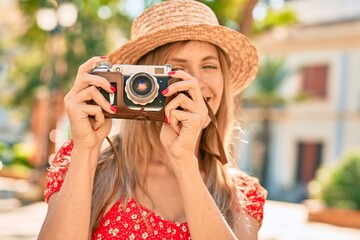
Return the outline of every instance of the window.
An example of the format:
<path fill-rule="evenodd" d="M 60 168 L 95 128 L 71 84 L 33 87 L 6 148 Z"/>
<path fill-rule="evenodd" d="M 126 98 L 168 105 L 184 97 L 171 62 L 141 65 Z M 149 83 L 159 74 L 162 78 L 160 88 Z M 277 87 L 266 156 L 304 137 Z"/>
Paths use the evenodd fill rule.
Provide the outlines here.
<path fill-rule="evenodd" d="M 327 93 L 328 71 L 328 66 L 324 64 L 322 65 L 318 65 L 306 66 L 302 68 L 302 91 L 307 95 L 313 98 L 322 98 L 322 99 L 327 97 Z"/>
<path fill-rule="evenodd" d="M 317 170 L 320 165 L 322 161 L 322 154 L 323 144 L 320 142 L 299 142 L 297 145 L 297 182 L 300 183 L 306 184 L 314 178 Z"/>

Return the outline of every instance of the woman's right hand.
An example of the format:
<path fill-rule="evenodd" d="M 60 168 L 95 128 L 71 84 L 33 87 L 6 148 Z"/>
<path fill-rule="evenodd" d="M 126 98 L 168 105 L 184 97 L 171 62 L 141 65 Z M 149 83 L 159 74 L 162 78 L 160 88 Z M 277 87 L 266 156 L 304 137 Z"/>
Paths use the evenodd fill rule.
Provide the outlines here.
<path fill-rule="evenodd" d="M 112 106 L 102 95 L 98 89 L 100 87 L 111 94 L 116 91 L 106 79 L 102 77 L 90 74 L 91 69 L 95 67 L 97 63 L 106 61 L 106 57 L 93 57 L 79 67 L 73 87 L 64 98 L 65 106 L 70 122 L 73 141 L 75 145 L 85 149 L 100 148 L 105 137 L 109 134 L 111 127 L 111 119 L 105 119 L 102 109 L 109 113 L 114 113 L 117 111 L 116 107 Z M 87 104 L 91 99 L 98 105 Z"/>

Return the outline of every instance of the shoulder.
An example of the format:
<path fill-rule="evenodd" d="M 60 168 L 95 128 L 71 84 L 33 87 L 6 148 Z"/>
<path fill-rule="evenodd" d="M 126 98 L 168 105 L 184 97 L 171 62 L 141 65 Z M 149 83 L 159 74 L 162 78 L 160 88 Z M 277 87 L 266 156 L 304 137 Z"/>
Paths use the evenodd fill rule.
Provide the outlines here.
<path fill-rule="evenodd" d="M 70 160 L 70 155 L 74 145 L 72 140 L 70 139 L 64 143 L 58 151 L 53 160 L 51 163 L 51 165 L 60 165 L 64 163 L 65 162 L 69 162 Z"/>
<path fill-rule="evenodd" d="M 50 162 L 50 165 L 48 171 L 51 172 L 57 172 L 62 171 L 66 169 L 66 171 L 70 162 L 70 156 L 74 145 L 72 140 L 70 139 L 69 139 L 62 145 L 54 157 Z"/>
<path fill-rule="evenodd" d="M 45 201 L 48 201 L 49 197 L 55 192 L 59 191 L 61 187 L 68 169 L 70 162 L 70 158 L 71 152 L 73 148 L 73 142 L 70 138 L 70 140 L 66 141 L 58 151 L 53 159 L 50 164 L 47 175 L 47 182 L 44 194 Z"/>
<path fill-rule="evenodd" d="M 235 194 L 236 204 L 237 211 L 243 210 L 247 213 L 255 218 L 261 223 L 263 219 L 263 210 L 267 195 L 267 192 L 260 184 L 258 179 L 247 174 L 239 170 L 233 168 L 229 168 L 228 171 L 231 180 L 233 184 L 235 190 Z"/>
<path fill-rule="evenodd" d="M 256 177 L 251 176 L 246 173 L 239 170 L 237 169 L 231 168 L 227 170 L 229 171 L 228 172 L 231 180 L 238 193 L 242 195 L 244 194 L 248 197 L 255 196 L 261 197 L 265 199 L 267 195 L 267 191 L 262 187 L 259 181 Z"/>

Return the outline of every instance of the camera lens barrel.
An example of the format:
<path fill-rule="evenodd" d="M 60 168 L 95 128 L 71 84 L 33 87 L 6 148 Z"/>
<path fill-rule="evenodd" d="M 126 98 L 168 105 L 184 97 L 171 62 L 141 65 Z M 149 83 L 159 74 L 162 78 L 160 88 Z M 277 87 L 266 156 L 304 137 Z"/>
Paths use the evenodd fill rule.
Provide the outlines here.
<path fill-rule="evenodd" d="M 158 96 L 159 86 L 157 79 L 153 76 L 147 73 L 143 72 L 139 72 L 132 75 L 127 79 L 125 89 L 128 98 L 135 104 L 141 105 L 145 105 L 153 102 L 156 97 Z"/>

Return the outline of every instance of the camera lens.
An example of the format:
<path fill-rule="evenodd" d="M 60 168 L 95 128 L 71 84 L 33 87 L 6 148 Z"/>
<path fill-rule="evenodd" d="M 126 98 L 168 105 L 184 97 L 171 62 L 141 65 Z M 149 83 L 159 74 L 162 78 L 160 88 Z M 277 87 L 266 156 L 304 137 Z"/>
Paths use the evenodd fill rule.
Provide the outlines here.
<path fill-rule="evenodd" d="M 147 73 L 141 72 L 132 75 L 128 78 L 126 82 L 125 91 L 127 94 L 128 99 L 130 99 L 133 103 L 141 105 L 145 105 L 154 101 L 155 98 L 157 97 L 159 88 L 159 84 L 157 83 L 157 79 L 149 74 Z"/>
<path fill-rule="evenodd" d="M 132 88 L 134 92 L 138 95 L 145 96 L 151 91 L 152 87 L 152 82 L 148 77 L 144 76 L 139 76 L 135 78 L 134 78 L 132 82 Z"/>

